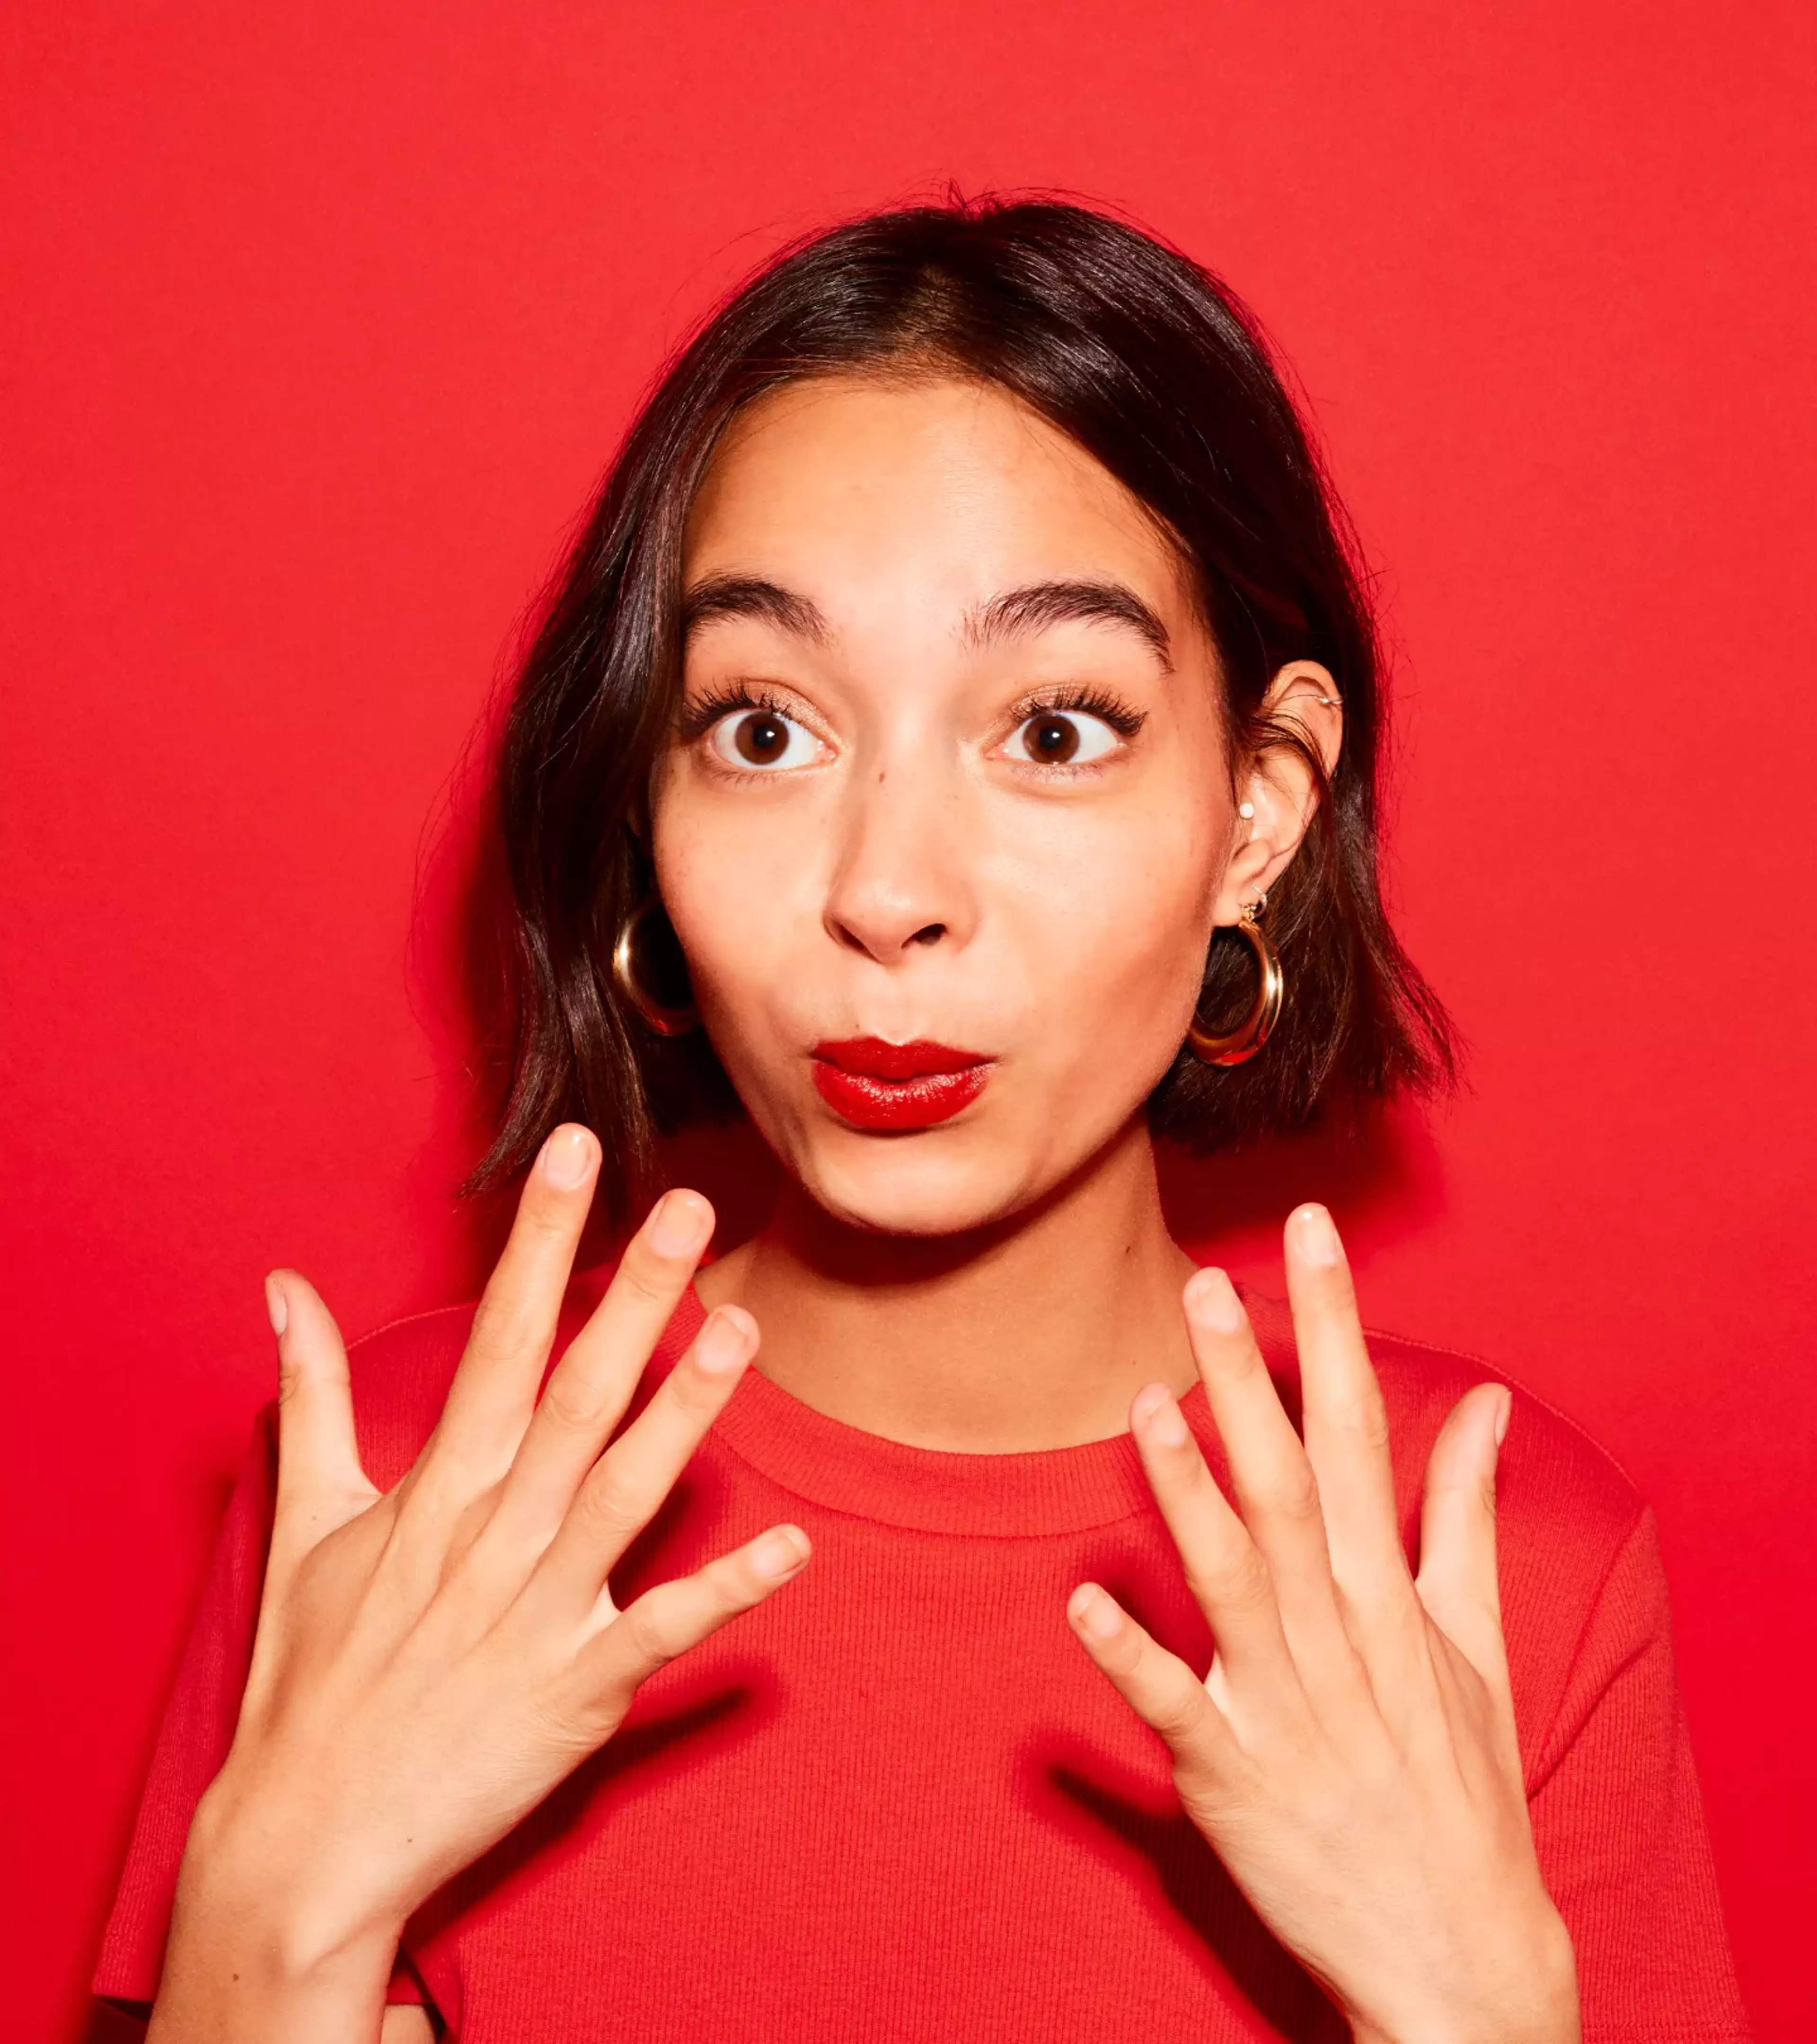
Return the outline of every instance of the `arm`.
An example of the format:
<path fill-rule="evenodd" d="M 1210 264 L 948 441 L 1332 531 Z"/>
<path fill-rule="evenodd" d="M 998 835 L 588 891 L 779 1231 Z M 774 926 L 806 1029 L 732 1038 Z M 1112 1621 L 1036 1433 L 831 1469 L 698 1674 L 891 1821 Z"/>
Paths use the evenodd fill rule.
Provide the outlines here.
<path fill-rule="evenodd" d="M 1550 1727 L 1537 1745 L 1529 1796 L 1535 1838 L 1550 1891 L 1570 1929 L 1580 1966 L 1585 2033 L 1592 2039 L 1685 2037 L 1704 2044 L 1742 2044 L 1750 2033 L 1733 1962 L 1674 1660 L 1667 1583 L 1654 1512 L 1643 1506 L 1608 1566 Z"/>
<path fill-rule="evenodd" d="M 184 1854 L 152 2044 L 364 2044 L 385 2033 L 385 1988 L 402 1927 L 418 1904 L 494 1843 L 618 1728 L 642 1680 L 795 1574 L 808 1558 L 805 1535 L 783 1527 L 617 1611 L 606 1588 L 609 1572 L 664 1500 L 755 1348 L 755 1324 L 737 1308 L 720 1308 L 636 1420 L 613 1439 L 651 1350 L 674 1311 L 711 1231 L 712 1211 L 697 1193 L 669 1193 L 632 1242 L 602 1302 L 537 1394 L 600 1157 L 590 1134 L 570 1127 L 553 1135 L 532 1177 L 433 1435 L 402 1481 L 381 1496 L 359 1463 L 345 1352 L 332 1320 L 311 1286 L 292 1272 L 270 1281 L 281 1379 L 277 1504 L 252 1666 L 231 1752 L 198 1810 Z"/>

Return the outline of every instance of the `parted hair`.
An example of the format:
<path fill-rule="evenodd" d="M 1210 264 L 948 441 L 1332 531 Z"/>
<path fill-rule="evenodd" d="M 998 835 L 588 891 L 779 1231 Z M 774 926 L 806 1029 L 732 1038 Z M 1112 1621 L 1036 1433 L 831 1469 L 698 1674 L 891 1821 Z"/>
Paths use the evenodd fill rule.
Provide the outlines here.
<path fill-rule="evenodd" d="M 1319 801 L 1302 845 L 1270 893 L 1266 920 L 1287 974 L 1285 1009 L 1263 1050 L 1236 1066 L 1208 1067 L 1184 1048 L 1147 1102 L 1154 1132 L 1200 1152 L 1304 1126 L 1325 1110 L 1449 1083 L 1456 1065 L 1446 1014 L 1391 930 L 1381 896 L 1377 824 L 1387 709 L 1381 656 L 1350 525 L 1254 317 L 1217 276 L 1142 230 L 1090 208 L 1051 199 L 955 199 L 861 217 L 804 240 L 768 262 L 698 327 L 643 404 L 540 609 L 498 731 L 488 817 L 501 882 L 478 935 L 498 1109 L 493 1146 L 467 1185 L 475 1191 L 517 1176 L 561 1120 L 583 1120 L 601 1138 L 605 1201 L 618 1214 L 655 1186 L 655 1137 L 739 1108 L 705 1032 L 655 1037 L 619 996 L 610 965 L 619 929 L 651 893 L 646 806 L 651 766 L 674 729 L 680 690 L 682 532 L 698 484 L 728 422 L 761 395 L 793 380 L 832 375 L 961 375 L 1000 388 L 1032 408 L 1097 459 L 1158 519 L 1180 551 L 1216 650 L 1232 783 L 1262 752 L 1296 750 L 1313 774 Z M 1329 776 L 1294 722 L 1266 720 L 1262 700 L 1278 669 L 1301 658 L 1328 667 L 1343 701 L 1342 748 Z M 1221 931 L 1209 946 L 1199 1013 L 1210 1028 L 1231 1027 L 1252 1001 L 1255 965 L 1242 939 Z"/>

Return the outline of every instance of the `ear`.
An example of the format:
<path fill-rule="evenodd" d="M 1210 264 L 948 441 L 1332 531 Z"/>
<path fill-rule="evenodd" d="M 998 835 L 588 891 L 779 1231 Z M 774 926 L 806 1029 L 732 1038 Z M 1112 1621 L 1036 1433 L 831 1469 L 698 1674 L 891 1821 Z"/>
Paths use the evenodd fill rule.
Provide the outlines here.
<path fill-rule="evenodd" d="M 1258 754 L 1240 774 L 1235 790 L 1239 808 L 1232 825 L 1232 847 L 1213 918 L 1220 926 L 1235 924 L 1243 907 L 1271 889 L 1299 848 L 1317 805 L 1316 786 L 1305 762 L 1290 749 L 1268 750 Z M 1296 661 L 1279 670 L 1262 705 L 1263 717 L 1272 724 L 1296 728 L 1323 763 L 1327 777 L 1335 769 L 1343 735 L 1343 709 L 1334 679 L 1327 667 L 1312 661 Z"/>

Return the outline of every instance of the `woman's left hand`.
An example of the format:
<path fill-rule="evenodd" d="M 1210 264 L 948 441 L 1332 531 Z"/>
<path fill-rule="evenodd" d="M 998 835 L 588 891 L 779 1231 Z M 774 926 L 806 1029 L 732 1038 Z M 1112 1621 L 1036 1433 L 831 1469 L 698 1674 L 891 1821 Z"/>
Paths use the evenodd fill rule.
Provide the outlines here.
<path fill-rule="evenodd" d="M 1185 1304 L 1197 1363 L 1231 1467 L 1235 1510 L 1211 1475 L 1173 1397 L 1158 1385 L 1138 1393 L 1131 1419 L 1143 1462 L 1217 1647 L 1205 1680 L 1155 1642 L 1097 1585 L 1081 1585 L 1068 1605 L 1074 1630 L 1106 1676 L 1170 1748 L 1184 1808 L 1271 1930 L 1320 1982 L 1369 2044 L 1576 2044 L 1580 2034 L 1575 1963 L 1568 1931 L 1542 1884 L 1531 1831 L 1501 1623 L 1496 1560 L 1494 1477 L 1511 1394 L 1492 1383 L 1474 1387 L 1448 1415 L 1426 1466 L 1418 1576 L 1410 1573 L 1397 1526 L 1384 1402 L 1368 1356 L 1346 1262 L 1329 1214 L 1315 1205 L 1296 1210 L 1286 1228 L 1288 1277 L 1302 1381 L 1304 1443 L 1283 1409 L 1236 1293 L 1221 1270 L 1200 1270 L 1186 1285 Z"/>

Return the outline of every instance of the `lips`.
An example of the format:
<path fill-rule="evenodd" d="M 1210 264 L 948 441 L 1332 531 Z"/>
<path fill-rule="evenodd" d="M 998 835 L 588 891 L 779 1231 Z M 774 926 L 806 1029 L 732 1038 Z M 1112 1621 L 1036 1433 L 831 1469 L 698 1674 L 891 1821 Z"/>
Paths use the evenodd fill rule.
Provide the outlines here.
<path fill-rule="evenodd" d="M 870 1130 L 896 1132 L 927 1128 L 949 1120 L 977 1098 L 987 1083 L 993 1061 L 986 1055 L 922 1039 L 899 1045 L 868 1037 L 819 1043 L 812 1051 L 814 1083 L 824 1100 L 850 1124 Z"/>

